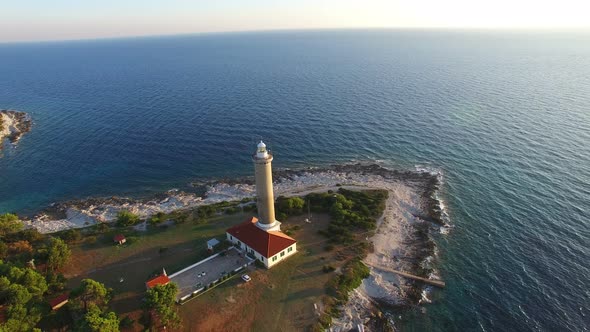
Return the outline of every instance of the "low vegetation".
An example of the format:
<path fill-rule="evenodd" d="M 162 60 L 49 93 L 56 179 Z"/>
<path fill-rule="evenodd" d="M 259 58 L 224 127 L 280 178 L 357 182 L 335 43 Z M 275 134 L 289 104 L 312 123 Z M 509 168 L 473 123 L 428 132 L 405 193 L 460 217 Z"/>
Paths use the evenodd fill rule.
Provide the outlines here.
<path fill-rule="evenodd" d="M 139 216 L 131 212 L 126 210 L 123 210 L 118 212 L 116 221 L 119 226 L 130 226 L 134 225 L 138 223 L 140 219 Z"/>
<path fill-rule="evenodd" d="M 329 252 L 344 246 L 352 257 L 341 268 L 341 273 L 334 276 L 326 286 L 326 291 L 329 297 L 324 303 L 324 310 L 314 330 L 322 331 L 330 326 L 332 318 L 340 316 L 340 308 L 348 302 L 349 293 L 360 285 L 363 279 L 369 276 L 370 270 L 362 261 L 369 249 L 369 244 L 363 240 L 363 234 L 376 228 L 376 219 L 382 215 L 388 195 L 387 191 L 375 190 L 359 192 L 340 188 L 337 192 L 317 193 L 311 193 L 305 197 L 311 211 L 329 213 L 331 217 L 328 228 L 319 232 L 328 238 L 330 242 L 323 248 Z M 325 273 L 329 273 L 335 270 L 333 266 L 327 265 L 322 268 Z"/>
<path fill-rule="evenodd" d="M 0 215 L 0 238 L 2 238 L 8 234 L 13 233 L 19 231 L 23 228 L 23 224 L 19 220 L 17 216 L 9 213 L 5 213 Z"/>
<path fill-rule="evenodd" d="M 126 236 L 128 242 L 119 248 L 131 247 L 142 250 L 144 241 L 140 237 L 164 233 L 170 221 L 177 224 L 190 223 L 187 227 L 200 227 L 216 216 L 244 211 L 255 211 L 256 205 L 248 199 L 241 202 L 226 202 L 168 213 L 158 213 L 147 219 L 149 227 L 147 233 L 141 233 L 132 227 L 142 221 L 139 216 L 128 211 L 120 211 L 114 224 L 102 223 L 82 229 L 72 229 L 50 235 L 41 234 L 34 229 L 23 229 L 21 222 L 15 214 L 0 214 L 0 294 L 0 314 L 7 318 L 0 325 L 0 331 L 29 331 L 39 326 L 45 330 L 102 331 L 118 331 L 120 327 L 137 328 L 133 319 L 126 315 L 122 320 L 111 308 L 114 292 L 103 284 L 91 279 L 83 279 L 78 286 L 70 285 L 69 303 L 57 311 L 50 311 L 48 300 L 67 292 L 65 277 L 60 273 L 71 260 L 72 253 L 68 245 L 74 245 L 78 253 L 91 248 L 107 248 L 113 246 L 113 236 L 120 233 Z M 325 310 L 318 327 L 328 327 L 332 316 L 339 314 L 339 307 L 346 302 L 350 291 L 358 286 L 368 274 L 368 269 L 361 261 L 369 249 L 369 245 L 364 241 L 365 233 L 375 229 L 376 219 L 382 213 L 387 195 L 385 191 L 356 192 L 340 188 L 337 192 L 315 193 L 302 197 L 279 197 L 276 202 L 277 218 L 284 220 L 291 216 L 300 216 L 309 212 L 330 215 L 328 226 L 320 232 L 326 239 L 326 243 L 319 244 L 319 251 L 336 258 L 322 263 L 319 267 L 325 274 L 327 299 L 324 303 Z M 178 328 L 181 323 L 174 302 L 178 290 L 173 283 L 166 286 L 158 286 L 147 292 L 143 308 L 145 313 L 144 318 L 137 321 L 147 329 Z M 174 243 L 167 240 L 156 245 L 153 252 L 166 260 L 175 247 L 168 247 Z M 284 229 L 286 233 L 309 232 L 304 223 L 295 225 L 286 223 Z M 319 235 L 314 229 L 311 234 Z M 117 285 L 109 284 L 117 290 Z"/>

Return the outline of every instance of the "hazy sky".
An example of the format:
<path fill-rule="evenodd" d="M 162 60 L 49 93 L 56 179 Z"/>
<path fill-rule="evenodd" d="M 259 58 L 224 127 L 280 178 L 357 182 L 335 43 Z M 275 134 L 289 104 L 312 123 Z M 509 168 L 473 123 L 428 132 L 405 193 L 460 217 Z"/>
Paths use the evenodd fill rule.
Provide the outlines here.
<path fill-rule="evenodd" d="M 364 0 L 360 1 L 342 0 L 209 0 L 46 0 L 0 0 L 0 41 L 52 40 L 203 32 L 254 30 L 326 28 L 383 27 L 443 27 L 486 28 L 590 28 L 590 0 Z"/>

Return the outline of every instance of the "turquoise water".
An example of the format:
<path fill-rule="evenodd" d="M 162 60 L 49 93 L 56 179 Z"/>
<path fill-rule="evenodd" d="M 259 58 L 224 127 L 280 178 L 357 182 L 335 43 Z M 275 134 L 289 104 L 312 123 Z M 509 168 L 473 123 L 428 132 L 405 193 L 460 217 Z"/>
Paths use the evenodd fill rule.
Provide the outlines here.
<path fill-rule="evenodd" d="M 590 234 L 590 32 L 520 32 L 352 30 L 198 35 L 177 37 L 0 45 L 0 107 L 30 112 L 34 120 L 34 129 L 0 159 L 0 211 L 32 212 L 55 201 L 96 195 L 143 194 L 186 185 L 190 180 L 250 175 L 252 146 L 257 139 L 264 138 L 274 150 L 276 167 L 293 167 L 359 160 L 378 160 L 392 166 L 412 169 L 418 164 L 443 171 L 445 181 L 441 193 L 455 227 L 450 234 L 437 238 L 440 255 L 439 267 L 448 287 L 435 293 L 435 302 L 401 317 L 405 330 L 578 331 L 589 330 Z"/>

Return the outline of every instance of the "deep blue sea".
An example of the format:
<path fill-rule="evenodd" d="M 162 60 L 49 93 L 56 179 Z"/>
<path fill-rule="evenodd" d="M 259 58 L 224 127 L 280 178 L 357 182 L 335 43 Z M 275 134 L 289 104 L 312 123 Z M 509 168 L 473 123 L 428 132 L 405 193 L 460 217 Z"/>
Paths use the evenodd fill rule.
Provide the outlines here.
<path fill-rule="evenodd" d="M 274 149 L 276 167 L 296 167 L 344 162 L 378 160 L 395 167 L 411 169 L 421 164 L 444 172 L 442 193 L 454 227 L 448 235 L 438 236 L 439 267 L 448 287 L 435 293 L 435 301 L 423 309 L 405 313 L 400 324 L 405 330 L 460 331 L 589 331 L 590 319 L 590 32 L 431 31 L 407 30 L 339 30 L 212 34 L 185 36 L 91 41 L 0 44 L 0 108 L 30 112 L 34 120 L 33 130 L 0 159 L 0 212 L 30 213 L 56 201 L 91 196 L 138 195 L 184 186 L 194 180 L 249 175 L 253 172 L 250 158 L 255 142 L 261 137 Z"/>

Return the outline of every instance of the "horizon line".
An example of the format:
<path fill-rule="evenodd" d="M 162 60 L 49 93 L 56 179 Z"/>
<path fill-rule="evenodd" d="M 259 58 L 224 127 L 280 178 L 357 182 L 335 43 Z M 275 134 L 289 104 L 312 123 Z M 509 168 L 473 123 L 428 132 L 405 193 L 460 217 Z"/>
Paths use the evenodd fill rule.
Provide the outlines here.
<path fill-rule="evenodd" d="M 476 27 L 454 26 L 400 26 L 396 27 L 332 27 L 310 28 L 260 29 L 230 30 L 191 32 L 186 32 L 155 34 L 115 36 L 102 36 L 85 38 L 45 39 L 30 40 L 0 41 L 0 45 L 15 44 L 28 44 L 51 43 L 102 41 L 114 40 L 160 38 L 190 36 L 201 36 L 225 34 L 289 32 L 335 31 L 368 30 L 399 30 L 460 31 L 478 31 L 487 32 L 492 31 L 515 32 L 564 32 L 568 31 L 585 32 L 590 32 L 590 26 L 570 27 L 565 26 L 563 27 L 538 27 L 534 26 L 526 27 Z"/>

